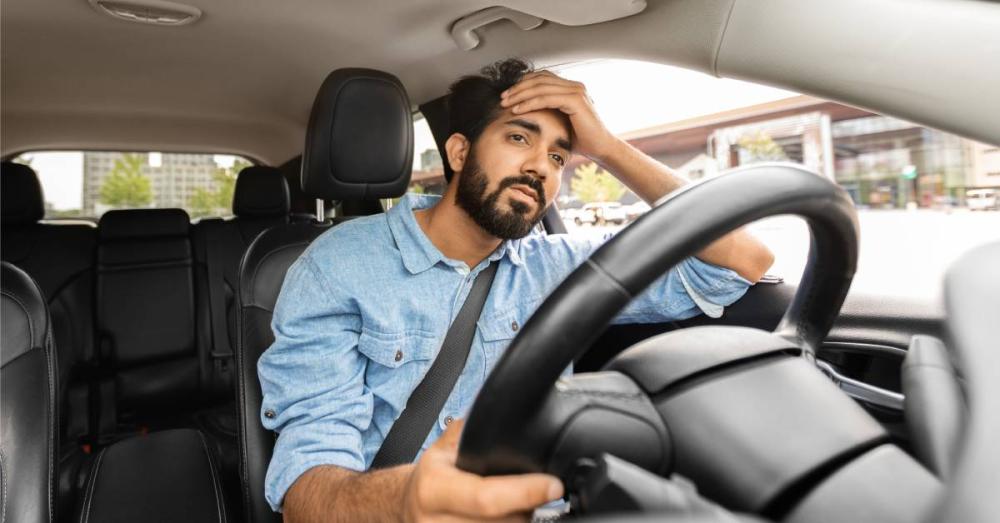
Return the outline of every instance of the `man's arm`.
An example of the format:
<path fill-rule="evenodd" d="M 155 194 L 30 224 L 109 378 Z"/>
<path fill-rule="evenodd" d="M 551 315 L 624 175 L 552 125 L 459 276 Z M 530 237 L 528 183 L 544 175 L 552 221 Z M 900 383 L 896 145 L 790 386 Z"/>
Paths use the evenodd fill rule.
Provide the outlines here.
<path fill-rule="evenodd" d="M 598 117 L 583 84 L 564 79 L 546 71 L 530 74 L 502 95 L 501 105 L 517 114 L 545 109 L 559 110 L 569 117 L 575 135 L 574 147 L 576 151 L 592 159 L 617 177 L 636 194 L 651 204 L 686 183 L 669 168 L 610 133 Z M 744 230 L 738 229 L 717 240 L 696 255 L 701 260 L 733 270 L 751 282 L 757 282 L 773 262 L 773 255 L 768 248 Z"/>
<path fill-rule="evenodd" d="M 528 520 L 533 509 L 563 496 L 563 486 L 557 478 L 543 474 L 483 477 L 459 470 L 455 465 L 463 421 L 455 421 L 446 431 L 421 457 L 417 464 L 361 473 L 331 466 L 314 467 L 301 476 L 286 493 L 284 505 L 284 518 L 287 523 L 398 521 L 413 522 L 436 521 L 453 521 Z"/>

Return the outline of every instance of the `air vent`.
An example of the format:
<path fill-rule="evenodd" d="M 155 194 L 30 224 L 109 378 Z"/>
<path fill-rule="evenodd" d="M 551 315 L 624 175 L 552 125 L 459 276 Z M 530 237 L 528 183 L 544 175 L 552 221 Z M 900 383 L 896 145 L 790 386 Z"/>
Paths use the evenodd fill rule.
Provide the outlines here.
<path fill-rule="evenodd" d="M 192 23 L 199 19 L 202 14 L 201 10 L 192 6 L 161 0 L 89 0 L 90 4 L 98 11 L 119 19 L 131 22 L 164 26 L 178 26 Z"/>

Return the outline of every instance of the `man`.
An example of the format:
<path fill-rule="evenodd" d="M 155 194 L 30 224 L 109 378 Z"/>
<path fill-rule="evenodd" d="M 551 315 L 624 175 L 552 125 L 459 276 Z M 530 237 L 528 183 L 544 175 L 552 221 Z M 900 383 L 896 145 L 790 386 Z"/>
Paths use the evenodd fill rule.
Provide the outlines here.
<path fill-rule="evenodd" d="M 447 161 L 455 174 L 442 198 L 408 196 L 386 214 L 354 220 L 335 227 L 317 239 L 288 271 L 273 317 L 274 343 L 260 358 L 258 370 L 264 394 L 262 422 L 279 433 L 265 483 L 269 502 L 293 522 L 392 520 L 421 521 L 472 521 L 522 519 L 535 507 L 563 496 L 562 484 L 545 474 L 482 478 L 456 469 L 455 464 L 461 421 L 493 365 L 541 300 L 596 249 L 599 244 L 564 235 L 530 234 L 559 191 L 562 169 L 573 152 L 597 161 L 650 204 L 684 184 L 671 170 L 612 135 L 599 120 L 583 86 L 547 72 L 534 72 L 521 60 L 505 60 L 453 84 L 449 98 L 451 134 L 445 145 Z M 716 316 L 762 276 L 773 260 L 769 250 L 745 232 L 736 230 L 673 269 L 627 308 L 616 321 L 631 322 L 669 321 L 705 313 Z M 431 364 L 453 318 L 465 300 L 476 276 L 491 263 L 499 264 L 466 365 L 416 463 L 366 473 L 381 444 Z"/>

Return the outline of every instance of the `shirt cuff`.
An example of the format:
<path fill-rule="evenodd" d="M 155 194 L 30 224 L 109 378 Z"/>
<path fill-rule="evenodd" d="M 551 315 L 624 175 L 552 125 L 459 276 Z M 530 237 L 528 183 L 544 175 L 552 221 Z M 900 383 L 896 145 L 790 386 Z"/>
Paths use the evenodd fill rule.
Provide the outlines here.
<path fill-rule="evenodd" d="M 695 258 L 690 258 L 682 262 L 677 273 L 684 289 L 697 307 L 707 316 L 711 318 L 720 318 L 723 314 L 725 307 L 731 304 L 741 297 L 752 284 L 737 273 L 729 269 L 704 262 Z"/>

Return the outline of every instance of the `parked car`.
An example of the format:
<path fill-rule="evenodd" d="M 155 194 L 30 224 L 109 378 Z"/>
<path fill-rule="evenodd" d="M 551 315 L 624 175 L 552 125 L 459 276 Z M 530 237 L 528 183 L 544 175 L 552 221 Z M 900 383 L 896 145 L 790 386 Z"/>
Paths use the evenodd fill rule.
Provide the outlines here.
<path fill-rule="evenodd" d="M 975 189 L 967 191 L 966 196 L 967 207 L 972 211 L 989 210 L 1000 210 L 1000 190 L 992 188 L 987 188 L 983 189 Z"/>
<path fill-rule="evenodd" d="M 608 225 L 620 225 L 626 222 L 626 214 L 625 209 L 620 202 L 592 202 L 584 205 L 582 211 L 590 214 L 583 214 L 581 217 L 584 223 L 588 223 L 599 226 Z"/>

